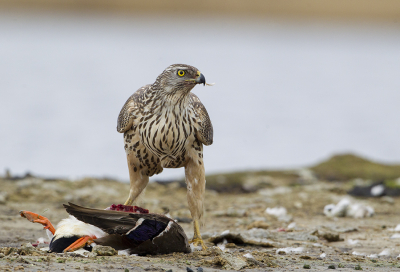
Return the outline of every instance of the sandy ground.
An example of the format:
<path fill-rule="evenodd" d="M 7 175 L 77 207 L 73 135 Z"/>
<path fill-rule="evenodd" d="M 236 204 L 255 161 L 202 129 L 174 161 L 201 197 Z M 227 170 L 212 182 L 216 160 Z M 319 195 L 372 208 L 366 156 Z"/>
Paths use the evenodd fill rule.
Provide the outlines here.
<path fill-rule="evenodd" d="M 74 182 L 57 180 L 45 180 L 29 177 L 24 179 L 14 180 L 0 179 L 0 271 L 76 271 L 168 271 L 186 271 L 187 267 L 195 271 L 211 271 L 220 270 L 265 271 L 294 271 L 299 270 L 322 271 L 333 267 L 340 271 L 366 270 L 371 271 L 391 271 L 399 269 L 400 239 L 391 238 L 396 232 L 392 230 L 400 223 L 399 210 L 399 199 L 393 198 L 353 199 L 353 201 L 371 205 L 375 210 L 375 216 L 361 219 L 347 218 L 328 218 L 323 213 L 324 206 L 331 203 L 336 203 L 345 196 L 348 185 L 340 183 L 327 183 L 313 180 L 291 184 L 276 178 L 268 178 L 268 187 L 252 193 L 240 194 L 218 193 L 207 189 L 205 224 L 201 230 L 209 250 L 184 254 L 175 254 L 152 256 L 99 256 L 83 257 L 71 255 L 50 253 L 26 247 L 26 243 L 33 243 L 46 234 L 41 225 L 28 222 L 17 213 L 21 210 L 29 210 L 47 217 L 55 224 L 68 215 L 62 207 L 62 203 L 71 202 L 92 208 L 104 208 L 113 203 L 123 203 L 127 195 L 129 185 L 114 181 L 89 179 Z M 190 218 L 186 200 L 186 189 L 175 183 L 164 185 L 154 183 L 149 185 L 140 205 L 152 212 L 163 213 L 167 211 L 175 218 Z M 261 233 L 262 242 L 241 244 L 237 241 L 228 239 L 217 247 L 211 241 L 227 229 L 234 236 L 239 233 L 250 235 Z M 286 207 L 288 215 L 280 220 L 268 214 L 264 210 L 278 206 Z M 180 223 L 190 239 L 192 235 L 192 223 Z M 278 253 L 279 248 L 303 248 L 301 252 Z M 330 237 L 334 237 L 337 241 L 329 242 Z M 254 229 L 255 225 L 262 228 Z"/>

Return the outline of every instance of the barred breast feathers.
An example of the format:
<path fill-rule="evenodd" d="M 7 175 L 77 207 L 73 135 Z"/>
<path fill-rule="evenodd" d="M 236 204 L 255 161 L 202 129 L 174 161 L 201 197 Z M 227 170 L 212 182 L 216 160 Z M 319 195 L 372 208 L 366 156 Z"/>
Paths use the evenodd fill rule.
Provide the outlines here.
<path fill-rule="evenodd" d="M 195 140 L 189 136 L 192 135 L 200 142 L 205 145 L 211 145 L 213 142 L 213 129 L 212 124 L 206 109 L 197 96 L 191 92 L 187 95 L 167 97 L 155 90 L 153 85 L 144 86 L 135 92 L 126 102 L 119 115 L 117 130 L 121 133 L 126 132 L 136 125 L 138 128 L 141 141 L 144 145 L 162 160 L 174 160 L 190 148 L 185 144 Z"/>
<path fill-rule="evenodd" d="M 155 154 L 157 154 L 164 163 L 171 160 L 178 160 L 183 161 L 183 158 L 178 159 L 181 155 L 185 153 L 187 139 L 194 131 L 189 120 L 189 111 L 185 108 L 181 108 L 177 107 L 155 107 L 153 113 L 149 119 L 139 125 L 139 130 L 143 144 Z M 147 119 L 145 114 L 142 118 Z"/>

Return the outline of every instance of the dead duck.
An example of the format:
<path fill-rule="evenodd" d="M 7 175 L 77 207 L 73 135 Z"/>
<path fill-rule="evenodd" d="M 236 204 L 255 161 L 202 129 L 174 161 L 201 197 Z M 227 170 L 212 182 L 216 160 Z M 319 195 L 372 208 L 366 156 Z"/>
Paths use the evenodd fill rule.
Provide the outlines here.
<path fill-rule="evenodd" d="M 174 252 L 190 252 L 190 248 L 188 244 L 188 240 L 182 228 L 173 220 L 163 215 L 148 213 L 148 210 L 136 206 L 118 205 L 113 204 L 105 210 L 91 209 L 69 203 L 69 205 L 64 205 L 70 216 L 59 223 L 56 230 L 48 219 L 35 213 L 27 211 L 20 211 L 21 216 L 27 218 L 30 222 L 40 223 L 50 232 L 51 240 L 49 248 L 51 252 L 55 252 L 59 253 L 63 252 L 74 251 L 80 248 L 91 250 L 90 244 L 94 243 L 102 245 L 110 246 L 117 250 L 127 250 L 129 254 L 137 254 L 141 255 L 150 254 L 166 254 Z"/>
<path fill-rule="evenodd" d="M 79 220 L 97 227 L 109 235 L 96 239 L 87 238 L 74 243 L 69 249 L 75 249 L 94 242 L 101 245 L 110 246 L 117 250 L 127 250 L 129 254 L 137 254 L 141 255 L 150 254 L 168 254 L 174 252 L 180 252 L 187 253 L 191 252 L 187 237 L 181 226 L 170 218 L 160 214 L 148 213 L 134 213 L 109 210 L 104 210 L 92 209 L 79 206 L 69 202 L 69 205 L 63 204 L 67 212 Z"/>
<path fill-rule="evenodd" d="M 84 237 L 89 237 L 93 239 L 100 238 L 106 236 L 107 234 L 99 228 L 96 227 L 78 220 L 71 215 L 67 218 L 63 219 L 58 223 L 55 229 L 49 219 L 33 212 L 27 211 L 20 211 L 20 215 L 28 219 L 29 221 L 42 224 L 46 230 L 48 236 L 51 241 L 49 247 L 49 251 L 59 253 L 63 252 L 75 242 L 80 239 L 88 239 Z M 130 206 L 119 204 L 117 205 L 113 204 L 106 210 L 113 210 L 134 213 L 149 213 L 149 210 L 136 206 Z M 85 250 L 91 250 L 91 247 L 85 246 Z"/>
<path fill-rule="evenodd" d="M 57 228 L 54 227 L 48 218 L 32 212 L 28 211 L 20 211 L 20 215 L 28 219 L 29 221 L 42 224 L 47 231 L 48 236 L 51 240 L 49 247 L 50 252 L 61 253 L 72 244 L 76 241 L 83 237 L 91 237 L 94 239 L 103 237 L 107 235 L 104 231 L 92 225 L 90 225 L 78 220 L 73 216 L 63 219 L 57 224 Z M 86 247 L 85 249 L 91 249 Z"/>

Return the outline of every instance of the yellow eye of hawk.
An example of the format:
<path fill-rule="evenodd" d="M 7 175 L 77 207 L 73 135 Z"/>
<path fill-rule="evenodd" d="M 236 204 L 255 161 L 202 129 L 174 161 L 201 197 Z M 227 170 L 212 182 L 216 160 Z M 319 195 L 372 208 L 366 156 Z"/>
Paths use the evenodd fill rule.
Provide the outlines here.
<path fill-rule="evenodd" d="M 182 77 L 183 76 L 185 75 L 185 71 L 183 70 L 178 70 L 177 74 Z"/>

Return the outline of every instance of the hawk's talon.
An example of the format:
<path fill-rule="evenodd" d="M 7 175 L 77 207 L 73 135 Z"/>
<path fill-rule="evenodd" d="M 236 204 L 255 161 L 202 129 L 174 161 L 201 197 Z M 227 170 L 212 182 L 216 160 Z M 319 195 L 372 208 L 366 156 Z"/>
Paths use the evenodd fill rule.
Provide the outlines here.
<path fill-rule="evenodd" d="M 133 202 L 133 198 L 132 200 L 130 197 L 125 201 L 124 205 L 126 205 L 131 206 Z"/>
<path fill-rule="evenodd" d="M 204 243 L 204 242 L 201 237 L 199 225 L 199 221 L 200 220 L 196 219 L 194 221 L 194 234 L 193 238 L 189 243 L 191 244 L 192 242 L 194 246 L 198 246 L 199 243 L 201 245 L 203 250 L 207 250 L 207 248 Z"/>
<path fill-rule="evenodd" d="M 192 245 L 196 247 L 200 244 L 202 248 L 202 250 L 206 251 L 207 249 L 207 248 L 204 243 L 204 241 L 200 238 L 193 238 L 190 242 L 189 240 L 189 244 L 194 244 Z"/>

